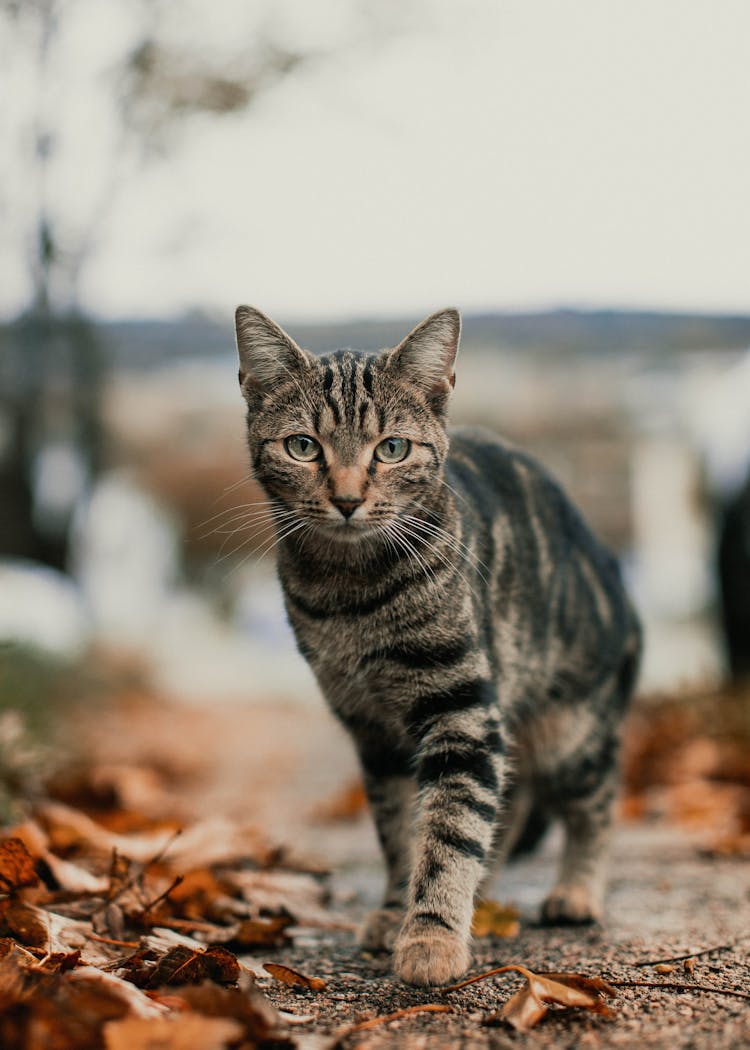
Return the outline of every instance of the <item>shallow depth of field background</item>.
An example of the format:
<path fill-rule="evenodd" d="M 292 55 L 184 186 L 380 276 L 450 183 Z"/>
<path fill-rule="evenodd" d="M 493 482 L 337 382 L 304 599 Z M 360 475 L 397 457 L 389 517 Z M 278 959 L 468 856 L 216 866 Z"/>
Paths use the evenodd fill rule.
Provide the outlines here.
<path fill-rule="evenodd" d="M 726 658 L 717 616 L 716 527 L 721 507 L 741 489 L 750 463 L 750 126 L 747 121 L 750 12 L 742 3 L 490 2 L 253 2 L 97 4 L 94 0 L 0 2 L 2 168 L 0 172 L 0 630 L 4 666 L 0 703 L 43 723 L 60 700 L 51 688 L 65 668 L 114 667 L 179 702 L 321 704 L 311 676 L 293 648 L 274 575 L 269 523 L 246 527 L 245 516 L 261 495 L 248 477 L 232 332 L 232 309 L 243 300 L 261 307 L 312 350 L 391 346 L 430 310 L 456 304 L 466 318 L 452 419 L 490 427 L 538 455 L 564 483 L 602 537 L 616 550 L 648 629 L 642 690 L 677 692 L 714 687 L 726 677 Z"/>

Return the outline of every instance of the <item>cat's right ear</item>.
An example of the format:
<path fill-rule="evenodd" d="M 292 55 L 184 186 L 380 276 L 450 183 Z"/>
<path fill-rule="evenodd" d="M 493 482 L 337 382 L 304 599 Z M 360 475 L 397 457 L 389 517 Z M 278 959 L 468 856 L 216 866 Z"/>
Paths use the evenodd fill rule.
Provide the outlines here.
<path fill-rule="evenodd" d="M 278 383 L 307 369 L 309 362 L 307 355 L 286 332 L 262 312 L 253 307 L 242 305 L 236 308 L 235 317 L 236 338 L 239 358 L 239 383 L 245 395 L 270 389 Z"/>

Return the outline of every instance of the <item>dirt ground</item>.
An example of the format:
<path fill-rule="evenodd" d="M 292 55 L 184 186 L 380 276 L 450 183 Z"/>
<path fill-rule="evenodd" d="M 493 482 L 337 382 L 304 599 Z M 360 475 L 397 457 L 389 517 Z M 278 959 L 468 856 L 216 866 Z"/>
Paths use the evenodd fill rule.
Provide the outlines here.
<path fill-rule="evenodd" d="M 333 1036 L 346 1025 L 421 1003 L 451 1003 L 454 1012 L 416 1015 L 348 1037 L 341 1046 L 381 1047 L 550 1048 L 662 1047 L 707 1050 L 750 1048 L 750 873 L 746 859 L 708 857 L 700 850 L 700 837 L 666 824 L 620 823 L 615 840 L 607 920 L 604 928 L 552 929 L 536 926 L 536 911 L 553 878 L 557 843 L 553 834 L 536 856 L 510 866 L 496 881 L 494 898 L 515 905 L 521 913 L 521 934 L 511 939 L 477 939 L 471 973 L 517 962 L 537 971 L 573 971 L 610 980 L 653 982 L 664 988 L 619 987 L 613 1020 L 576 1010 L 552 1010 L 536 1029 L 523 1036 L 491 1017 L 519 984 L 514 974 L 494 978 L 449 995 L 410 988 L 390 976 L 388 958 L 364 955 L 355 944 L 354 926 L 377 901 L 382 877 L 374 834 L 366 812 L 335 823 L 319 820 L 320 808 L 356 777 L 356 764 L 347 738 L 322 708 L 314 705 L 183 707 L 134 702 L 97 713 L 76 741 L 107 762 L 154 760 L 179 779 L 179 804 L 188 815 L 221 814 L 260 826 L 273 838 L 320 859 L 331 869 L 332 908 L 350 922 L 351 929 L 301 931 L 292 947 L 269 952 L 267 957 L 326 980 L 328 989 L 319 995 L 286 987 L 263 977 L 259 982 L 276 1006 L 309 1018 L 292 1032 L 300 1047 L 331 1047 Z M 670 974 L 654 969 L 659 960 L 695 953 L 692 973 L 677 959 Z M 745 998 L 703 990 L 702 985 L 745 994 Z M 246 959 L 254 970 L 264 960 Z"/>

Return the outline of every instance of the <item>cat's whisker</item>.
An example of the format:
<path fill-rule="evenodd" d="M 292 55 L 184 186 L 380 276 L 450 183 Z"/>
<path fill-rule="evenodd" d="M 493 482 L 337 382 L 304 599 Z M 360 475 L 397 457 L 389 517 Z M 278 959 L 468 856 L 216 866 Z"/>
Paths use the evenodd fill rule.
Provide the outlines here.
<path fill-rule="evenodd" d="M 262 511 L 249 514 L 244 512 L 222 522 L 217 523 L 215 527 L 206 532 L 199 534 L 198 539 L 205 540 L 214 535 L 225 535 L 267 520 L 273 520 L 273 517 L 269 511 Z"/>
<path fill-rule="evenodd" d="M 242 551 L 253 545 L 256 549 L 259 544 L 263 544 L 272 533 L 274 526 L 270 524 L 267 526 L 249 533 L 245 534 L 243 530 L 238 530 L 239 534 L 244 537 L 230 549 L 225 551 L 225 547 L 230 541 L 230 537 L 223 541 L 216 560 L 217 564 L 237 556 Z"/>
<path fill-rule="evenodd" d="M 217 519 L 226 515 L 251 508 L 262 507 L 269 508 L 278 504 L 278 500 L 260 500 L 246 503 L 227 508 L 217 513 L 198 523 L 197 528 L 204 528 Z"/>
<path fill-rule="evenodd" d="M 471 567 L 475 570 L 485 584 L 489 582 L 482 569 L 490 569 L 464 544 L 444 529 L 411 515 L 403 515 L 403 520 L 407 521 L 411 526 L 429 535 L 441 540 Z"/>
<path fill-rule="evenodd" d="M 297 523 L 287 527 L 284 531 L 280 532 L 274 540 L 263 550 L 258 559 L 258 563 L 262 562 L 265 557 L 279 544 L 284 540 L 288 539 L 295 533 L 303 529 L 311 528 L 311 523 L 305 519 L 297 520 Z"/>
<path fill-rule="evenodd" d="M 277 524 L 270 515 L 265 513 L 255 516 L 238 519 L 234 525 L 230 522 L 226 523 L 229 527 L 218 526 L 211 532 L 200 538 L 206 539 L 215 534 L 230 537 L 247 532 L 247 530 L 251 530 L 251 536 L 256 535 L 259 528 L 264 529 L 266 524 L 271 525 Z M 294 516 L 294 512 L 285 512 L 280 516 L 282 521 Z M 230 539 L 225 539 L 222 543 L 218 553 L 222 554 Z"/>
<path fill-rule="evenodd" d="M 438 548 L 436 544 L 431 542 L 427 537 L 418 533 L 411 531 L 406 526 L 405 531 L 414 538 L 425 544 L 445 565 L 451 567 L 461 579 L 470 591 L 476 600 L 478 600 L 477 592 L 471 583 L 457 565 L 449 559 L 445 553 Z"/>
<path fill-rule="evenodd" d="M 231 537 L 235 535 L 245 533 L 246 529 L 240 526 L 230 532 L 228 538 L 223 541 L 218 553 L 217 564 L 235 555 L 254 541 L 263 543 L 267 538 L 266 534 L 271 530 L 281 528 L 292 519 L 298 517 L 294 511 L 287 511 L 280 524 L 276 521 L 270 520 L 260 521 L 252 530 L 248 532 L 245 539 L 231 550 L 224 554 L 224 550 Z"/>
<path fill-rule="evenodd" d="M 392 525 L 391 534 L 397 542 L 401 543 L 403 549 L 412 556 L 422 568 L 427 578 L 432 580 L 436 587 L 439 586 L 437 576 L 434 570 L 415 547 L 405 536 L 403 527 L 399 527 L 399 523 L 393 522 Z"/>
<path fill-rule="evenodd" d="M 226 580 L 231 573 L 241 570 L 250 558 L 255 554 L 257 557 L 257 564 L 260 564 L 268 553 L 282 541 L 309 524 L 306 520 L 298 520 L 292 525 L 287 527 L 270 541 L 266 538 L 265 542 L 266 546 L 260 551 L 251 551 L 244 557 L 240 563 L 229 570 L 225 577 Z"/>

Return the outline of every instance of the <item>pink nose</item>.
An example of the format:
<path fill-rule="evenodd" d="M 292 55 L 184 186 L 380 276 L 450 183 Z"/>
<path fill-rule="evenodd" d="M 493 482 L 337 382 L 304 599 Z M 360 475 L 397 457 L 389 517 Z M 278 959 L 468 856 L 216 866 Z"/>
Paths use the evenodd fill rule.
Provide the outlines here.
<path fill-rule="evenodd" d="M 331 501 L 340 511 L 344 517 L 348 519 L 353 514 L 357 507 L 365 501 L 361 498 L 345 497 L 332 497 Z"/>

